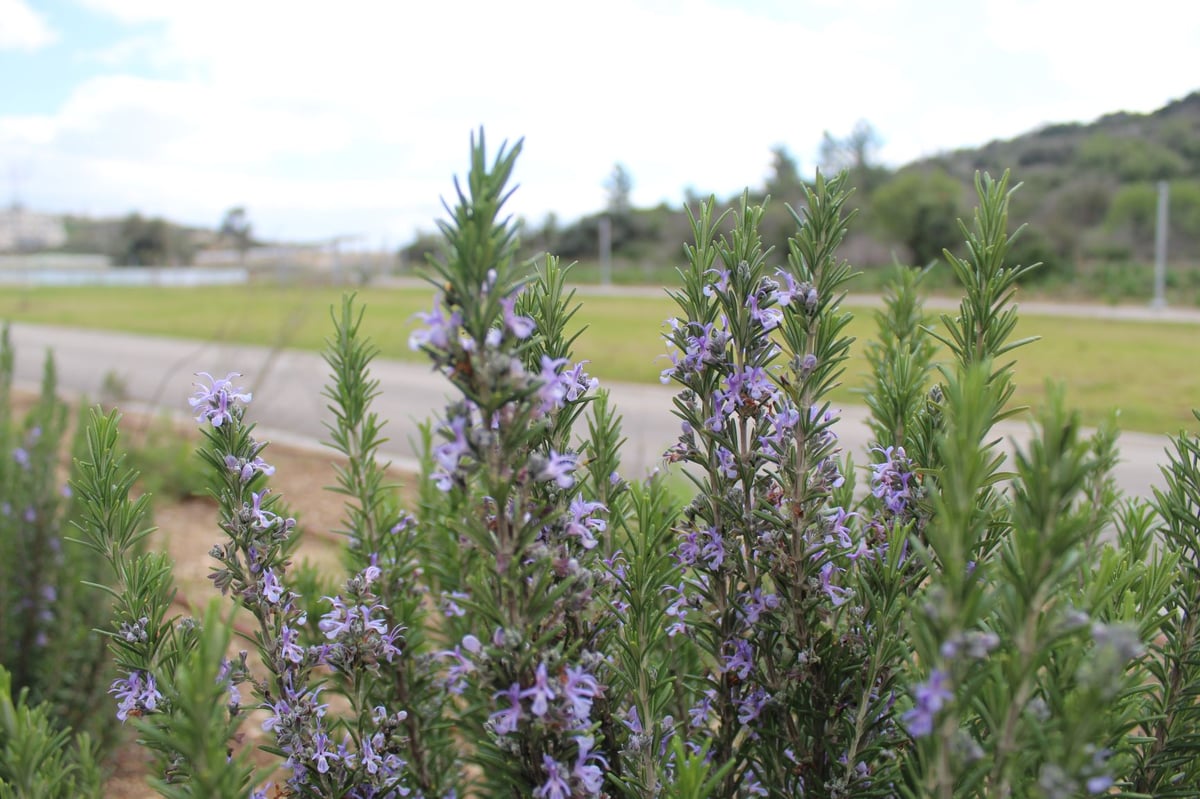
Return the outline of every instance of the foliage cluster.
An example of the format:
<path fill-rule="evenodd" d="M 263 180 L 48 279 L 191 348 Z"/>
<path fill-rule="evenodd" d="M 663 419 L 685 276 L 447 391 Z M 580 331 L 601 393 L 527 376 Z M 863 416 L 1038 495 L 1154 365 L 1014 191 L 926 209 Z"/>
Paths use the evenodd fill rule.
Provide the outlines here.
<path fill-rule="evenodd" d="M 1030 223 L 1025 235 L 1014 244 L 1014 259 L 1044 266 L 1025 277 L 1050 289 L 1102 299 L 1127 292 L 1106 283 L 1111 264 L 1148 263 L 1153 254 L 1158 179 L 1171 181 L 1170 256 L 1182 265 L 1200 261 L 1200 92 L 1148 114 L 1111 114 L 1091 124 L 1052 125 L 1016 138 L 935 156 L 892 170 L 878 163 L 879 135 L 867 122 L 860 122 L 844 137 L 826 132 L 818 149 L 819 166 L 828 174 L 846 169 L 857 192 L 848 202 L 861 216 L 844 245 L 846 255 L 861 267 L 885 267 L 894 259 L 924 267 L 961 241 L 952 220 L 970 211 L 972 175 L 979 170 L 1001 171 L 1010 166 L 1019 167 L 1025 188 L 1013 199 L 1013 215 Z M 677 240 L 688 232 L 685 209 L 630 209 L 626 203 L 614 221 L 613 251 L 619 280 L 669 284 L 670 273 L 654 266 L 671 262 Z M 766 245 L 784 251 L 792 227 L 783 204 L 801 204 L 806 183 L 796 159 L 781 145 L 772 150 L 763 191 L 752 198 L 772 197 L 759 226 Z M 596 258 L 599 214 L 563 226 L 555 217 L 531 228 L 523 251 L 530 256 L 543 251 L 584 260 Z M 437 238 L 426 234 L 406 250 L 408 264 L 421 263 L 425 252 L 436 252 Z M 1149 293 L 1152 281 L 1148 270 L 1137 272 L 1138 296 Z M 620 164 L 615 171 L 626 185 L 632 178 Z M 700 199 L 689 194 L 684 206 L 695 209 Z M 722 204 L 731 210 L 737 206 L 736 196 Z M 1195 296 L 1184 293 L 1183 301 L 1193 303 Z"/>
<path fill-rule="evenodd" d="M 106 567 L 66 540 L 79 509 L 61 465 L 73 441 L 67 434 L 68 408 L 57 396 L 53 358 L 47 357 L 40 396 L 22 418 L 13 407 L 12 386 L 14 355 L 6 327 L 0 337 L 0 796 L 75 797 L 99 791 L 98 755 L 113 742 L 113 727 L 107 718 L 93 711 L 103 703 L 112 676 L 105 643 L 93 634 L 94 628 L 107 626 L 111 617 L 107 607 L 84 582 L 101 583 L 110 579 Z"/>
<path fill-rule="evenodd" d="M 133 479 L 117 453 L 117 416 L 96 417 L 76 490 L 84 505 L 81 538 L 117 573 L 116 621 L 107 634 L 123 677 L 114 685 L 118 718 L 136 726 L 158 763 L 156 786 L 165 797 L 269 795 L 299 796 L 768 797 L 1191 796 L 1200 791 L 1195 699 L 1200 683 L 1196 580 L 1200 547 L 1200 440 L 1181 433 L 1154 505 L 1121 498 L 1108 474 L 1117 455 L 1115 430 L 1087 435 L 1053 390 L 1029 442 L 1009 462 L 990 432 L 1012 409 L 1016 315 L 1012 295 L 1031 267 L 1011 263 L 1007 179 L 977 178 L 979 205 L 959 255 L 945 253 L 965 296 L 936 334 L 948 360 L 936 364 L 913 272 L 900 273 L 870 349 L 873 445 L 858 469 L 837 439 L 838 412 L 828 401 L 852 345 L 842 301 L 853 271 L 838 254 L 851 216 L 845 177 L 817 179 L 794 208 L 786 254 L 763 247 L 763 208 L 745 195 L 728 217 L 710 199 L 689 216 L 693 235 L 665 335 L 681 433 L 666 455 L 696 487 L 683 508 L 670 503 L 661 474 L 638 480 L 620 471 L 621 422 L 605 393 L 573 358 L 575 306 L 554 257 L 528 277 L 518 271 L 517 226 L 502 215 L 518 145 L 488 158 L 481 133 L 442 230 L 446 245 L 430 269 L 439 294 L 410 341 L 449 383 L 446 411 L 425 429 L 426 457 L 414 507 L 402 510 L 377 461 L 384 421 L 371 411 L 373 346 L 358 334 L 363 312 L 345 300 L 328 346 L 331 445 L 349 460 L 336 474 L 345 501 L 346 576 L 338 586 L 292 567 L 290 554 L 301 531 L 268 486 L 273 469 L 245 414 L 251 396 L 235 379 L 202 375 L 192 402 L 205 437 L 201 455 L 214 476 L 223 538 L 212 548 L 214 584 L 252 619 L 247 652 L 228 653 L 228 618 L 214 607 L 201 619 L 170 616 L 170 563 L 133 547 L 145 534 L 145 500 L 128 500 Z M 279 773 L 254 768 L 245 746 L 251 708 L 259 708 Z"/>

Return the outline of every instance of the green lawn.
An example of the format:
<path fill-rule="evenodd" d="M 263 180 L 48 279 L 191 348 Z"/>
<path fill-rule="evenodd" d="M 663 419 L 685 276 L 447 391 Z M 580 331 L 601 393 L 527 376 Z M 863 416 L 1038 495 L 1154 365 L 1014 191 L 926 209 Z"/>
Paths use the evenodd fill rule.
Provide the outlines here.
<path fill-rule="evenodd" d="M 1200 405 L 1200 326 L 1032 316 L 1023 319 L 1017 335 L 1040 335 L 1044 339 L 1018 351 L 1017 402 L 1036 405 L 1049 378 L 1067 383 L 1070 401 L 1082 411 L 1086 421 L 1095 425 L 1119 407 L 1122 428 L 1161 433 L 1196 427 L 1190 409 Z M 112 287 L 0 289 L 0 316 L 5 319 L 319 350 L 331 328 L 328 309 L 339 302 L 340 288 L 253 286 L 185 289 Z M 576 357 L 590 359 L 592 373 L 606 380 L 654 383 L 667 363 L 661 334 L 663 322 L 675 308 L 665 295 L 661 297 L 586 297 L 576 320 L 589 327 L 576 344 Z M 424 356 L 408 351 L 407 342 L 415 312 L 431 307 L 430 289 L 368 289 L 358 292 L 368 309 L 363 328 L 379 346 L 384 357 L 420 361 Z M 857 345 L 836 401 L 847 403 L 859 401 L 851 390 L 860 384 L 866 368 Z M 848 332 L 861 341 L 874 335 L 870 310 L 853 308 L 857 317 Z"/>

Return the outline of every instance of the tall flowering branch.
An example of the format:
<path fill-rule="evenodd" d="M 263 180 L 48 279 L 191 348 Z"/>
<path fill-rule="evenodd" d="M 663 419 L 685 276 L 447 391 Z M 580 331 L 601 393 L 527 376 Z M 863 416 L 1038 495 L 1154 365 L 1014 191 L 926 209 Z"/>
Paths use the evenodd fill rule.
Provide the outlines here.
<path fill-rule="evenodd" d="M 851 269 L 833 256 L 845 229 L 843 181 L 818 179 L 792 241 L 788 268 L 770 271 L 756 231 L 762 211 L 742 201 L 729 238 L 715 238 L 711 203 L 693 221 L 695 240 L 683 289 L 674 295 L 684 314 L 672 321 L 668 340 L 677 351 L 663 377 L 684 386 L 675 402 L 683 433 L 667 458 L 696 465 L 701 474 L 693 477 L 702 492 L 685 511 L 676 555 L 684 577 L 671 591 L 672 632 L 692 634 L 711 658 L 690 717 L 691 734 L 703 739 L 711 735 L 714 756 L 734 763 L 723 788 L 730 795 L 783 795 L 872 784 L 873 774 L 862 755 L 888 722 L 887 699 L 880 690 L 893 678 L 891 670 L 868 669 L 863 686 L 862 659 L 869 649 L 871 622 L 854 586 L 856 561 L 873 558 L 877 541 L 864 539 L 855 514 L 835 502 L 845 481 L 833 427 L 837 416 L 824 399 L 837 380 L 851 340 L 841 334 L 850 317 L 838 308 Z"/>
<path fill-rule="evenodd" d="M 225 378 L 204 377 L 190 401 L 207 441 L 200 454 L 218 475 L 216 490 L 226 540 L 209 553 L 219 562 L 210 576 L 217 588 L 244 604 L 256 620 L 258 654 L 267 671 L 266 679 L 252 679 L 243 667 L 230 669 L 232 683 L 251 679 L 256 699 L 271 712 L 262 728 L 272 733 L 290 771 L 287 788 L 298 796 L 340 796 L 352 789 L 386 794 L 407 791 L 406 740 L 401 725 L 407 713 L 390 702 L 374 705 L 371 687 L 383 671 L 402 657 L 403 631 L 375 590 L 383 571 L 371 562 L 347 579 L 343 592 L 322 598 L 328 609 L 316 624 L 321 637 L 311 644 L 307 639 L 307 613 L 289 582 L 290 553 L 296 545 L 295 520 L 277 513 L 277 499 L 264 484 L 273 469 L 260 458 L 266 444 L 257 442 L 244 416 L 251 394 L 235 385 L 232 373 Z M 336 673 L 331 685 L 350 701 L 349 719 L 330 714 L 322 695 L 325 668 Z M 373 496 L 361 495 L 366 501 L 351 521 L 370 545 L 377 535 Z M 365 428 L 354 426 L 346 435 L 351 447 L 373 447 L 376 433 L 368 417 Z M 356 412 L 364 406 L 370 386 L 351 387 Z M 358 353 L 351 346 L 346 354 L 355 359 Z"/>
<path fill-rule="evenodd" d="M 597 677 L 602 661 L 596 647 L 597 588 L 604 581 L 595 534 L 604 528 L 604 506 L 578 497 L 579 455 L 568 448 L 569 422 L 593 384 L 577 367 L 569 366 L 560 326 L 570 315 L 543 281 L 530 298 L 523 298 L 513 264 L 517 230 L 498 215 L 508 195 L 505 187 L 520 147 L 501 148 L 490 168 L 482 136 L 472 143 L 472 168 L 449 221 L 441 224 L 447 243 L 445 258 L 432 264 L 440 291 L 434 307 L 409 342 L 426 353 L 462 396 L 448 407 L 433 454 L 435 483 L 452 497 L 464 497 L 456 524 L 461 536 L 458 565 L 440 567 L 444 594 L 464 613 L 449 612 L 447 649 L 442 652 L 447 690 L 468 700 L 461 722 L 478 744 L 468 755 L 485 768 L 480 779 L 496 790 L 519 790 L 537 797 L 598 796 L 603 788 L 605 763 L 592 710 L 605 688 Z M 537 306 L 550 328 L 542 331 L 526 312 Z"/>
<path fill-rule="evenodd" d="M 157 754 L 156 784 L 165 796 L 244 797 L 253 779 L 244 752 L 229 756 L 244 717 L 238 711 L 232 667 L 218 677 L 214 657 L 224 658 L 228 635 L 225 621 L 211 612 L 201 624 L 190 618 L 167 618 L 174 592 L 171 565 L 165 554 L 140 552 L 140 543 L 152 530 L 143 525 L 150 497 L 144 495 L 132 503 L 128 496 L 136 475 L 124 468 L 117 446 L 117 413 L 103 416 L 96 412 L 87 430 L 87 451 L 81 463 L 78 479 L 72 484 L 82 510 L 79 541 L 107 560 L 117 578 L 115 588 L 102 588 L 114 599 L 114 628 L 104 631 L 121 676 L 111 685 L 117 720 L 137 726 L 144 742 Z"/>
<path fill-rule="evenodd" d="M 433 649 L 425 632 L 428 614 L 418 551 L 419 527 L 413 517 L 398 508 L 395 487 L 387 482 L 386 467 L 379 459 L 383 423 L 369 407 L 378 392 L 378 381 L 371 378 L 368 369 L 378 350 L 359 332 L 364 310 L 356 307 L 352 296 L 347 296 L 333 318 L 335 335 L 329 340 L 325 356 L 333 375 L 325 390 L 335 419 L 329 426 L 333 447 L 346 458 L 344 464 L 336 464 L 337 486 L 332 489 L 346 497 L 345 520 L 346 550 L 351 572 L 362 575 L 360 582 L 347 584 L 356 604 L 348 605 L 342 596 L 331 598 L 332 609 L 318 624 L 325 635 L 337 637 L 359 622 L 365 606 L 373 624 L 397 645 L 402 634 L 406 650 L 402 659 L 382 649 L 370 664 L 345 659 L 333 675 L 336 686 L 351 699 L 361 718 L 370 715 L 368 710 L 395 702 L 407 710 L 402 722 L 411 787 L 423 796 L 438 797 L 450 794 L 462 770 L 451 731 L 438 722 L 446 712 L 446 692 L 438 690 L 432 668 Z M 373 755 L 382 758 L 384 753 L 372 751 L 374 736 L 360 726 L 359 738 Z M 374 679 L 360 680 L 362 668 L 377 672 Z"/>

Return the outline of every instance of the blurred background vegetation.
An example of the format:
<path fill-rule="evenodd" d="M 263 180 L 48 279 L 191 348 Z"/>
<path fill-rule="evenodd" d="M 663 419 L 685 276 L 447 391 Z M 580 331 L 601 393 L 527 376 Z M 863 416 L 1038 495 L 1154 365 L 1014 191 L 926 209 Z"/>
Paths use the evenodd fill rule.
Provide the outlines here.
<path fill-rule="evenodd" d="M 1169 181 L 1169 286 L 1174 300 L 1200 305 L 1200 91 L 1150 114 L 1114 113 L 1089 124 L 1054 124 L 1010 140 L 938 155 L 892 170 L 875 161 L 881 135 L 865 120 L 843 136 L 827 132 L 820 146 L 817 167 L 826 173 L 849 169 L 858 217 L 842 250 L 844 257 L 867 273 L 856 289 L 869 290 L 881 283 L 883 268 L 895 261 L 920 266 L 939 258 L 943 248 L 956 249 L 964 239 L 953 220 L 971 213 L 973 176 L 980 169 L 998 175 L 1008 168 L 1023 186 L 1013 197 L 1011 222 L 1028 226 L 1016 244 L 1015 257 L 1021 262 L 1042 261 L 1043 268 L 1030 274 L 1030 290 L 1115 301 L 1149 298 L 1158 181 Z M 682 207 L 631 208 L 627 200 L 634 177 L 618 164 L 608 182 L 608 208 L 564 226 L 553 214 L 538 222 L 526 221 L 525 254 L 548 251 L 581 263 L 574 278 L 599 280 L 597 261 L 601 220 L 608 216 L 612 227 L 612 278 L 616 283 L 659 283 L 671 280 L 690 229 Z M 771 171 L 752 199 L 771 198 L 763 228 L 769 244 L 782 249 L 793 226 L 784 205 L 801 206 L 804 182 L 800 163 L 782 146 L 773 149 Z M 421 235 L 400 252 L 405 265 L 420 264 L 437 246 L 436 234 Z M 930 289 L 951 288 L 951 276 L 935 272 L 929 276 Z M 702 197 L 687 197 L 693 207 Z"/>
<path fill-rule="evenodd" d="M 1150 298 L 1158 180 L 1170 182 L 1168 298 L 1174 303 L 1200 305 L 1200 91 L 1152 113 L 1112 113 L 1093 122 L 1050 125 L 1015 138 L 937 155 L 894 169 L 877 161 L 883 135 L 865 120 L 845 132 L 826 132 L 817 149 L 816 164 L 800 164 L 784 145 L 773 148 L 766 176 L 746 176 L 752 201 L 771 198 L 762 228 L 768 244 L 782 251 L 793 225 L 786 206 L 801 207 L 805 183 L 818 167 L 825 173 L 849 170 L 858 217 L 841 251 L 864 275 L 855 290 L 874 291 L 892 262 L 921 266 L 960 246 L 963 238 L 954 220 L 971 213 L 975 171 L 986 170 L 997 176 L 1008 168 L 1023 187 L 1012 198 L 1011 223 L 1028 225 L 1013 253 L 1020 262 L 1045 264 L 1028 277 L 1026 290 L 1060 297 L 1120 302 Z M 134 213 L 118 219 L 64 216 L 56 253 L 103 255 L 113 266 L 237 265 L 272 280 L 364 283 L 379 276 L 415 275 L 440 244 L 434 226 L 390 252 L 356 252 L 352 236 L 302 244 L 266 241 L 255 235 L 250 211 L 234 206 L 210 228 L 187 227 Z M 690 231 L 685 206 L 694 207 L 704 198 L 689 189 L 680 204 L 640 208 L 630 202 L 637 175 L 618 163 L 604 182 L 607 207 L 569 222 L 552 213 L 539 220 L 524 219 L 523 255 L 531 258 L 547 251 L 579 264 L 572 274 L 574 281 L 661 285 L 672 282 Z M 934 270 L 925 283 L 931 291 L 954 290 L 949 270 Z M 612 256 L 602 270 L 600 253 L 606 233 Z M 731 206 L 739 197 L 717 198 Z"/>

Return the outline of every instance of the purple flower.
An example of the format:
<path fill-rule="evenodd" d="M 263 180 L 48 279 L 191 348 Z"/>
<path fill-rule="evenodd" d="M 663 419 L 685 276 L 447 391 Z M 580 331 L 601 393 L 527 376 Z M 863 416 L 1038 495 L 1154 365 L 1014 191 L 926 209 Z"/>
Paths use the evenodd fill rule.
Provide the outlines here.
<path fill-rule="evenodd" d="M 278 603 L 283 595 L 285 590 L 276 577 L 272 569 L 268 568 L 263 571 L 260 590 L 261 596 L 268 602 L 272 604 Z"/>
<path fill-rule="evenodd" d="M 532 698 L 531 711 L 538 718 L 544 717 L 548 709 L 548 702 L 556 697 L 555 693 L 548 680 L 546 665 L 543 661 L 538 667 L 535 674 L 535 681 L 533 686 L 521 692 L 521 698 Z"/>
<path fill-rule="evenodd" d="M 715 689 L 708 689 L 701 700 L 687 711 L 690 719 L 690 727 L 697 728 L 705 727 L 712 712 L 712 704 L 716 697 L 716 693 Z"/>
<path fill-rule="evenodd" d="M 466 430 L 471 421 L 468 416 L 460 415 L 450 419 L 442 430 L 450 435 L 450 440 L 435 447 L 433 451 L 434 459 L 439 469 L 432 475 L 441 491 L 449 491 L 452 484 L 451 476 L 458 468 L 461 459 L 470 453 L 470 445 L 466 437 Z"/>
<path fill-rule="evenodd" d="M 762 687 L 755 686 L 753 689 L 735 701 L 737 707 L 739 724 L 748 725 L 759 717 L 768 700 L 769 696 Z"/>
<path fill-rule="evenodd" d="M 682 583 L 678 586 L 666 586 L 661 592 L 676 592 L 678 596 L 664 611 L 666 616 L 676 619 L 666 630 L 668 637 L 673 637 L 678 634 L 687 632 L 686 618 L 690 602 L 686 592 L 686 584 Z"/>
<path fill-rule="evenodd" d="M 753 592 L 740 594 L 739 598 L 742 603 L 741 611 L 747 625 L 756 625 L 764 611 L 776 609 L 780 606 L 779 597 L 773 593 L 764 594 L 761 587 L 756 587 Z"/>
<path fill-rule="evenodd" d="M 17 447 L 12 453 L 14 460 L 22 469 L 27 470 L 30 468 L 30 456 L 27 450 L 22 447 Z"/>
<path fill-rule="evenodd" d="M 447 690 L 452 694 L 460 695 L 465 691 L 467 684 L 467 676 L 476 670 L 475 664 L 462 653 L 461 645 L 456 645 L 453 650 L 447 650 L 436 653 L 438 657 L 450 658 L 455 661 L 448 670 L 445 678 Z"/>
<path fill-rule="evenodd" d="M 562 688 L 562 698 L 568 705 L 572 718 L 581 723 L 588 719 L 593 701 L 601 692 L 601 687 L 594 677 L 581 667 L 566 667 Z"/>
<path fill-rule="evenodd" d="M 243 406 L 251 401 L 252 394 L 240 388 L 234 388 L 231 378 L 242 376 L 237 373 L 230 373 L 224 378 L 218 379 L 205 372 L 197 372 L 197 376 L 205 378 L 210 382 L 207 386 L 202 383 L 192 383 L 197 389 L 195 393 L 188 401 L 192 408 L 197 411 L 196 421 L 200 423 L 208 421 L 217 429 L 226 422 L 232 420 L 232 413 L 239 403 Z"/>
<path fill-rule="evenodd" d="M 607 511 L 606 506 L 599 502 L 585 500 L 580 496 L 576 496 L 569 505 L 569 516 L 566 527 L 566 534 L 578 537 L 584 549 L 592 549 L 598 544 L 592 532 L 603 532 L 607 525 L 605 520 L 592 514 Z"/>
<path fill-rule="evenodd" d="M 756 796 L 770 796 L 769 791 L 762 783 L 754 771 L 750 769 L 742 780 L 742 788 L 745 793 Z"/>
<path fill-rule="evenodd" d="M 536 799 L 570 799 L 571 792 L 568 780 L 569 772 L 562 764 L 558 762 L 549 754 L 543 754 L 542 759 L 547 778 L 546 782 L 534 790 L 532 794 Z"/>
<path fill-rule="evenodd" d="M 359 753 L 362 764 L 368 773 L 372 775 L 378 774 L 384 760 L 377 750 L 386 747 L 386 742 L 382 733 L 376 733 L 370 737 L 364 736 L 362 742 Z"/>
<path fill-rule="evenodd" d="M 709 269 L 705 274 L 714 274 L 718 277 L 715 282 L 704 286 L 703 291 L 704 295 L 711 297 L 718 293 L 726 293 L 729 289 L 729 282 L 731 275 L 730 271 L 726 269 L 719 270 L 715 269 Z"/>
<path fill-rule="evenodd" d="M 831 562 L 826 562 L 820 571 L 821 589 L 831 601 L 834 607 L 839 607 L 853 596 L 853 590 L 834 585 L 831 581 L 834 571 L 840 572 L 845 571 L 837 567 Z"/>
<path fill-rule="evenodd" d="M 269 489 L 265 489 L 260 492 L 255 492 L 251 494 L 252 503 L 249 510 L 254 527 L 260 530 L 265 530 L 271 528 L 280 519 L 277 515 L 270 511 L 263 508 L 262 504 L 264 500 L 269 493 Z"/>
<path fill-rule="evenodd" d="M 894 447 L 890 446 L 885 449 L 876 447 L 873 451 L 883 454 L 884 462 L 872 466 L 871 489 L 872 495 L 883 500 L 885 507 L 894 514 L 902 514 L 912 499 L 910 487 L 914 475 L 911 469 L 911 464 L 903 447 Z"/>
<path fill-rule="evenodd" d="M 720 475 L 729 479 L 736 479 L 738 475 L 736 457 L 731 451 L 722 446 L 718 446 L 716 452 L 718 460 L 718 470 Z"/>
<path fill-rule="evenodd" d="M 757 294 L 751 294 L 747 300 L 747 306 L 750 310 L 750 316 L 762 326 L 762 332 L 768 332 L 779 326 L 782 321 L 782 312 L 776 308 L 766 308 L 760 309 L 759 307 Z"/>
<path fill-rule="evenodd" d="M 701 548 L 698 541 L 699 531 L 691 530 L 682 534 L 682 539 L 679 544 L 676 551 L 676 557 L 682 567 L 688 567 L 694 565 L 699 558 L 701 553 Z"/>
<path fill-rule="evenodd" d="M 522 715 L 521 701 L 522 693 L 519 683 L 514 683 L 505 691 L 497 692 L 493 697 L 497 699 L 504 697 L 509 700 L 509 707 L 492 713 L 489 718 L 493 726 L 494 733 L 501 735 L 511 733 L 516 731 Z"/>
<path fill-rule="evenodd" d="M 739 638 L 733 644 L 733 652 L 723 656 L 724 662 L 724 672 L 735 672 L 740 680 L 746 680 L 753 667 L 753 649 L 747 641 Z"/>
<path fill-rule="evenodd" d="M 902 715 L 902 720 L 913 737 L 923 737 L 932 733 L 935 715 L 955 696 L 950 688 L 948 676 L 944 671 L 935 669 L 926 682 L 920 683 L 914 688 L 914 707 Z"/>
<path fill-rule="evenodd" d="M 607 761 L 599 754 L 591 751 L 595 740 L 590 736 L 577 736 L 576 740 L 579 750 L 576 764 L 571 775 L 576 778 L 585 791 L 593 795 L 598 795 L 603 788 L 603 773 L 600 766 L 588 761 L 597 761 L 607 768 Z"/>
<path fill-rule="evenodd" d="M 560 488 L 569 488 L 575 483 L 574 478 L 571 474 L 577 466 L 577 455 L 570 453 L 560 454 L 551 449 L 549 458 L 539 474 L 538 479 L 542 481 L 555 481 Z"/>
<path fill-rule="evenodd" d="M 327 773 L 329 769 L 329 765 L 328 760 L 337 760 L 342 759 L 340 754 L 327 750 L 328 738 L 324 732 L 319 732 L 313 737 L 314 749 L 313 759 L 317 765 L 317 771 L 322 774 Z"/>
<path fill-rule="evenodd" d="M 433 309 L 430 313 L 419 312 L 415 315 L 428 326 L 424 329 L 418 329 L 411 334 L 408 342 L 411 350 L 419 350 L 425 347 L 436 350 L 446 350 L 450 348 L 451 341 L 457 337 L 457 332 L 462 320 L 460 315 L 456 310 L 448 316 L 444 315 L 440 297 L 435 302 Z"/>
<path fill-rule="evenodd" d="M 326 596 L 322 598 L 331 603 L 332 609 L 323 614 L 317 626 L 325 635 L 328 640 L 335 640 L 349 633 L 354 619 L 353 613 L 340 596 L 330 597 Z"/>
<path fill-rule="evenodd" d="M 721 534 L 714 528 L 710 528 L 703 533 L 707 536 L 707 542 L 703 547 L 701 551 L 701 556 L 705 559 L 710 570 L 715 571 L 719 570 L 724 560 L 725 554 L 725 550 Z"/>
<path fill-rule="evenodd" d="M 157 709 L 158 702 L 162 699 L 162 694 L 157 690 L 154 676 L 141 670 L 133 670 L 126 678 L 115 680 L 108 691 L 115 695 L 119 703 L 116 717 L 123 722 L 131 715 L 140 716 Z"/>
<path fill-rule="evenodd" d="M 514 309 L 517 295 L 514 294 L 500 300 L 505 327 L 515 336 L 519 339 L 527 339 L 534 332 L 535 324 L 533 319 L 515 314 Z"/>
<path fill-rule="evenodd" d="M 231 454 L 225 456 L 225 465 L 230 471 L 238 474 L 240 482 L 247 483 L 251 481 L 257 472 L 269 476 L 275 474 L 275 468 L 256 455 L 250 460 L 242 458 L 240 459 Z"/>
<path fill-rule="evenodd" d="M 305 649 L 298 643 L 299 639 L 298 631 L 288 625 L 284 625 L 281 629 L 279 641 L 280 641 L 280 656 L 285 660 L 298 665 L 303 662 L 305 654 Z"/>

